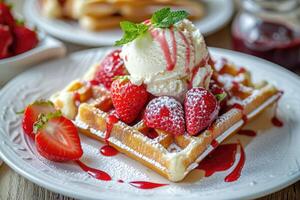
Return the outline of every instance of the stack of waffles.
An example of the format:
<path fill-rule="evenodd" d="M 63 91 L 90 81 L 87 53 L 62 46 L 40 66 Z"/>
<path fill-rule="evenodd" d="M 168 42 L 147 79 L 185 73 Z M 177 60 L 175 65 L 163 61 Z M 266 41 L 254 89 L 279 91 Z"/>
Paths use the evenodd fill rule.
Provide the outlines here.
<path fill-rule="evenodd" d="M 200 19 L 204 14 L 204 8 L 201 3 L 190 0 L 144 0 L 140 1 L 132 0 L 65 0 L 41 0 L 42 12 L 44 15 L 52 18 L 68 18 L 78 20 L 82 27 L 88 30 L 100 30 L 118 27 L 120 22 L 126 20 L 136 22 L 144 21 L 149 18 L 154 11 L 163 7 L 171 7 L 175 9 L 182 9 L 188 11 L 190 14 L 190 19 Z"/>
<path fill-rule="evenodd" d="M 181 135 L 170 134 L 164 131 L 147 127 L 142 119 L 133 124 L 129 125 L 113 117 L 114 108 L 111 98 L 110 91 L 103 86 L 95 83 L 94 78 L 98 65 L 92 66 L 90 71 L 80 80 L 76 80 L 71 83 L 64 89 L 51 97 L 56 107 L 62 111 L 65 116 L 73 120 L 82 133 L 90 137 L 103 142 L 107 142 L 121 152 L 145 165 L 170 180 L 175 182 L 180 181 L 193 169 L 197 167 L 198 163 L 208 154 L 211 149 L 230 135 L 235 132 L 251 119 L 276 102 L 279 98 L 281 94 L 274 86 L 264 81 L 259 83 L 253 83 L 250 72 L 244 68 L 240 68 L 224 59 L 222 59 L 212 64 L 214 71 L 211 82 L 221 87 L 227 92 L 228 96 L 226 105 L 222 107 L 218 117 L 208 128 L 197 135 L 192 136 L 185 132 Z"/>

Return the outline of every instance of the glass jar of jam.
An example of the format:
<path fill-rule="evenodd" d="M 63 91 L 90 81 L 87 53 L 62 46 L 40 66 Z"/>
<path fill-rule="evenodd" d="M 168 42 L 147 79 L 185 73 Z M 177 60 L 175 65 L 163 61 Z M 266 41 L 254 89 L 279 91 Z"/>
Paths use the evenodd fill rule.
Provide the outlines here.
<path fill-rule="evenodd" d="M 241 0 L 242 10 L 238 13 L 232 25 L 232 38 L 233 48 L 238 51 L 244 52 L 250 54 L 269 60 L 287 68 L 292 69 L 300 68 L 300 1 L 296 0 Z"/>

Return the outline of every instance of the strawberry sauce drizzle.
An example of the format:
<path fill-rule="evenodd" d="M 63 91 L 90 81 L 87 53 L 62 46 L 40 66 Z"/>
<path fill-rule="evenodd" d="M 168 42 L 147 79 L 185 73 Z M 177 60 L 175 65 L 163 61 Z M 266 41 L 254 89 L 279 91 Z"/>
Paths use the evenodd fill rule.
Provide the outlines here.
<path fill-rule="evenodd" d="M 277 116 L 273 116 L 275 117 L 272 117 L 271 121 L 274 126 L 279 127 L 283 127 L 284 125 L 284 124 Z"/>
<path fill-rule="evenodd" d="M 109 138 L 114 124 L 118 122 L 119 120 L 117 116 L 115 114 L 111 113 L 112 114 L 109 114 L 106 120 L 106 127 L 105 136 L 104 138 L 106 143 L 109 144 L 108 138 L 109 140 Z"/>
<path fill-rule="evenodd" d="M 237 74 L 245 73 L 246 71 L 247 70 L 243 67 L 242 67 L 238 70 Z"/>
<path fill-rule="evenodd" d="M 169 45 L 166 38 L 166 31 L 164 30 L 162 30 L 162 32 L 157 31 L 159 30 L 153 30 L 152 32 L 151 30 L 152 37 L 158 41 L 164 54 L 167 64 L 167 70 L 172 71 L 170 70 L 174 69 L 175 65 L 174 60 L 173 62 L 170 50 Z"/>
<path fill-rule="evenodd" d="M 77 92 L 75 92 L 74 95 L 74 101 L 76 102 L 80 102 L 81 101 L 80 98 L 80 94 Z"/>
<path fill-rule="evenodd" d="M 284 125 L 284 124 L 277 116 L 278 105 L 278 101 L 279 101 L 283 94 L 282 90 L 281 92 L 280 90 L 280 94 L 277 100 L 275 101 L 277 101 L 274 113 L 274 115 L 271 120 L 272 124 L 277 127 L 283 127 Z"/>
<path fill-rule="evenodd" d="M 240 135 L 243 135 L 251 137 L 255 137 L 257 134 L 255 131 L 251 130 L 244 129 L 246 130 L 241 130 L 237 133 Z"/>
<path fill-rule="evenodd" d="M 177 62 L 177 44 L 174 31 L 174 27 L 172 27 L 170 28 L 170 32 L 172 43 L 173 53 L 172 57 L 173 55 L 173 64 L 172 68 L 168 69 L 166 69 L 170 71 L 173 70 Z"/>
<path fill-rule="evenodd" d="M 213 151 L 202 161 L 200 162 L 198 167 L 196 168 L 205 171 L 205 177 L 208 177 L 212 175 L 217 172 L 225 171 L 231 168 L 235 162 L 238 146 L 240 147 L 240 158 L 236 166 L 230 174 L 225 177 L 224 181 L 227 182 L 231 182 L 235 181 L 240 177 L 245 161 L 245 153 L 243 148 L 241 144 L 239 143 L 235 143 L 231 144 L 226 144 L 220 145 Z"/>
<path fill-rule="evenodd" d="M 206 171 L 205 172 L 205 177 L 208 177 L 212 175 L 216 172 L 225 171 L 227 170 L 234 164 L 237 151 L 237 144 L 223 144 L 221 145 L 220 145 L 213 151 L 202 161 L 200 162 L 198 167 L 196 168 L 198 169 Z"/>
<path fill-rule="evenodd" d="M 176 40 L 174 34 L 174 30 L 172 27 L 170 30 L 170 33 L 172 41 L 173 51 L 173 55 L 171 55 L 170 48 L 166 38 L 166 33 L 164 29 L 160 32 L 157 30 L 152 30 L 151 33 L 153 38 L 158 41 L 161 47 L 165 57 L 167 65 L 166 69 L 169 71 L 173 70 L 176 64 L 177 60 L 177 49 Z M 172 58 L 173 56 L 173 60 Z"/>
<path fill-rule="evenodd" d="M 94 80 L 90 80 L 89 82 L 92 86 L 96 86 L 100 84 L 101 83 L 97 80 L 93 79 Z"/>
<path fill-rule="evenodd" d="M 217 140 L 213 139 L 211 143 L 211 145 L 213 148 L 217 148 L 219 144 L 219 142 Z"/>
<path fill-rule="evenodd" d="M 113 147 L 109 145 L 109 141 L 108 140 L 111 134 L 112 129 L 115 123 L 117 123 L 119 120 L 117 116 L 113 113 L 111 113 L 107 116 L 106 123 L 106 128 L 104 140 L 105 140 L 106 144 L 105 146 L 101 147 L 100 152 L 102 155 L 107 156 L 109 157 L 114 156 L 118 154 L 118 150 L 117 150 Z"/>
<path fill-rule="evenodd" d="M 111 181 L 112 179 L 110 175 L 105 172 L 101 170 L 90 167 L 86 165 L 82 162 L 78 160 L 76 161 L 75 161 L 83 171 L 87 172 L 89 175 L 96 179 L 104 181 Z M 144 181 L 133 181 L 128 183 L 130 184 L 130 185 L 137 188 L 142 189 L 152 189 L 165 186 L 169 185 L 167 184 L 163 184 L 150 182 Z M 115 182 L 122 183 L 126 183 L 122 180 L 120 179 Z"/>
<path fill-rule="evenodd" d="M 239 142 L 240 150 L 240 158 L 238 163 L 234 169 L 230 174 L 225 177 L 225 182 L 231 182 L 235 181 L 240 177 L 242 169 L 243 169 L 245 162 L 245 153 L 243 148 L 241 144 Z"/>
<path fill-rule="evenodd" d="M 248 119 L 247 114 L 246 116 L 243 112 L 244 112 L 244 107 L 240 104 L 236 103 L 231 107 L 234 108 L 241 110 L 242 112 L 242 119 L 245 125 L 248 121 Z"/>
<path fill-rule="evenodd" d="M 185 70 L 188 72 L 190 64 L 191 55 L 190 50 L 191 52 L 190 47 L 190 45 L 187 39 L 181 31 L 179 31 L 179 33 L 186 47 L 186 57 L 185 66 Z"/>
<path fill-rule="evenodd" d="M 110 176 L 110 175 L 103 171 L 98 169 L 92 168 L 86 165 L 82 162 L 78 160 L 76 161 L 75 161 L 83 171 L 87 172 L 89 175 L 96 179 L 104 181 L 110 181 L 113 179 Z"/>
<path fill-rule="evenodd" d="M 128 183 L 134 187 L 141 189 L 152 189 L 165 186 L 169 185 L 167 184 L 163 184 L 150 182 L 142 181 L 133 181 Z"/>
<path fill-rule="evenodd" d="M 209 57 L 205 58 L 203 58 L 199 63 L 199 64 L 193 67 L 192 70 L 192 75 L 191 80 L 189 84 L 189 88 L 192 88 L 193 86 L 193 81 L 194 79 L 201 67 L 205 66 L 207 64 Z M 206 74 L 203 80 L 205 83 L 205 81 L 207 78 L 209 74 Z"/>
<path fill-rule="evenodd" d="M 113 147 L 109 145 L 106 145 L 102 147 L 101 146 L 100 153 L 105 156 L 110 157 L 114 156 L 118 154 L 118 150 L 117 150 Z"/>

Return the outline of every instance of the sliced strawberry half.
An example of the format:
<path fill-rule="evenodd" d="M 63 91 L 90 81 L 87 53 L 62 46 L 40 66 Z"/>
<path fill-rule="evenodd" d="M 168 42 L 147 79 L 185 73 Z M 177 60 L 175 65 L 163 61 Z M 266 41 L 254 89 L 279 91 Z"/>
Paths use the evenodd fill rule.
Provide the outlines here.
<path fill-rule="evenodd" d="M 120 54 L 121 50 L 115 50 L 106 56 L 101 62 L 98 67 L 93 81 L 96 82 L 102 83 L 106 88 L 110 89 L 112 83 L 114 79 L 114 77 L 119 76 L 127 75 L 128 74 L 126 69 L 124 65 L 124 61 L 120 58 Z"/>
<path fill-rule="evenodd" d="M 161 96 L 150 101 L 145 110 L 143 119 L 147 127 L 158 129 L 177 135 L 184 134 L 185 130 L 184 112 L 182 106 L 178 101 L 171 97 L 165 96 Z"/>
<path fill-rule="evenodd" d="M 60 115 L 60 113 L 53 113 L 45 115 L 43 113 L 39 118 L 38 122 L 35 125 L 35 131 L 36 135 L 35 140 L 37 150 L 40 154 L 42 156 L 49 160 L 54 161 L 60 162 L 65 161 L 78 160 L 82 156 L 83 152 L 80 141 L 79 135 L 77 129 L 72 121 Z"/>
<path fill-rule="evenodd" d="M 22 125 L 24 132 L 32 138 L 34 139 L 35 138 L 35 134 L 33 132 L 33 126 L 36 121 L 37 121 L 40 114 L 46 114 L 51 113 L 56 111 L 52 102 L 48 101 L 37 101 L 29 105 L 25 108 L 23 118 Z"/>
<path fill-rule="evenodd" d="M 196 135 L 206 128 L 217 118 L 220 108 L 219 103 L 216 98 L 212 93 L 207 90 L 203 88 L 191 88 L 186 94 L 185 100 L 184 101 L 185 113 L 185 117 L 187 130 L 190 135 Z"/>

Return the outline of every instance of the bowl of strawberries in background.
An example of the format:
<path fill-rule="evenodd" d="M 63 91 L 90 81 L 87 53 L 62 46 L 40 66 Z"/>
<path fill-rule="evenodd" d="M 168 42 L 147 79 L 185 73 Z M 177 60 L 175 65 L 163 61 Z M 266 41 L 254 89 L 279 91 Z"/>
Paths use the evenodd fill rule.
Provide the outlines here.
<path fill-rule="evenodd" d="M 25 23 L 15 17 L 12 12 L 12 6 L 5 2 L 0 0 L 0 86 L 2 85 L 10 79 L 15 75 L 23 71 L 31 65 L 41 61 L 55 57 L 63 56 L 65 53 L 65 48 L 63 44 L 55 39 L 48 36 Z"/>

